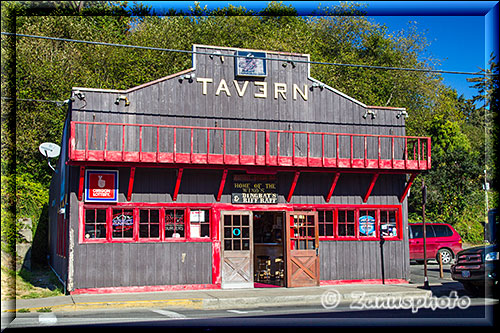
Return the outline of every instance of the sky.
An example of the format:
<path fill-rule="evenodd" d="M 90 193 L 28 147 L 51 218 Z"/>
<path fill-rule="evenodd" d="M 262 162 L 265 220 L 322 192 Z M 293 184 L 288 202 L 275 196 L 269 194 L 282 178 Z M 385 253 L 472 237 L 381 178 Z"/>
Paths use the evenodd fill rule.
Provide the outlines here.
<path fill-rule="evenodd" d="M 363 8 L 366 12 L 369 19 L 387 26 L 389 34 L 407 28 L 409 20 L 417 24 L 418 31 L 425 32 L 426 39 L 431 43 L 427 53 L 440 62 L 434 69 L 449 71 L 477 72 L 482 68 L 487 68 L 490 54 L 494 50 L 498 55 L 498 1 L 350 1 L 355 3 L 366 4 Z M 445 84 L 455 89 L 459 95 L 469 98 L 477 94 L 477 90 L 471 88 L 466 79 L 473 75 L 442 74 Z M 230 4 L 244 7 L 248 10 L 259 11 L 267 6 L 268 1 L 199 1 L 202 8 L 207 5 L 208 9 L 222 8 Z M 282 1 L 286 5 L 290 4 L 297 10 L 299 15 L 309 15 L 320 7 L 335 7 L 340 1 Z M 194 7 L 194 1 L 138 1 L 159 11 L 171 8 L 188 12 L 190 7 Z"/>

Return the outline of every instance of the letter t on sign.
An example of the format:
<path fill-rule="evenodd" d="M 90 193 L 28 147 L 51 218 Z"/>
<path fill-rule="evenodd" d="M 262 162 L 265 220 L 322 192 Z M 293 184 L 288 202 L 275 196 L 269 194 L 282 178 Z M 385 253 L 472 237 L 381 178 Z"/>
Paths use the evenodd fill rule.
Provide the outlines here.
<path fill-rule="evenodd" d="M 214 81 L 210 78 L 197 78 L 197 82 L 202 82 L 202 93 L 203 95 L 207 95 L 207 87 L 208 83 L 212 83 Z"/>

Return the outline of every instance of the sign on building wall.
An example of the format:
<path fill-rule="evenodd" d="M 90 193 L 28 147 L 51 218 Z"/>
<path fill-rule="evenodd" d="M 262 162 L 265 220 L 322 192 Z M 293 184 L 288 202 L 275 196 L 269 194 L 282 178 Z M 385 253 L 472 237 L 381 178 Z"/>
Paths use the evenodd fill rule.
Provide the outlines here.
<path fill-rule="evenodd" d="M 118 202 L 118 170 L 86 170 L 85 179 L 85 202 Z"/>
<path fill-rule="evenodd" d="M 235 57 L 235 72 L 236 76 L 254 76 L 263 77 L 267 76 L 266 56 L 266 52 L 258 52 L 240 51 L 236 52 L 237 57 Z"/>
<path fill-rule="evenodd" d="M 278 204 L 277 181 L 276 176 L 264 175 L 250 175 L 244 174 L 242 175 L 234 175 L 233 179 L 232 200 L 232 204 Z"/>

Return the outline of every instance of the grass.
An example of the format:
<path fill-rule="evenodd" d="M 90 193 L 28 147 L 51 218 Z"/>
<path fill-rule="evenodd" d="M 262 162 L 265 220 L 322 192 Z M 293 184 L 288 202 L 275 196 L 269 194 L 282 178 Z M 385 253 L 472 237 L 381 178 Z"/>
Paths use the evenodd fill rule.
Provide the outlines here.
<path fill-rule="evenodd" d="M 2 266 L 2 300 L 15 299 L 25 299 L 40 298 L 64 295 L 64 291 L 63 286 L 49 267 L 35 267 L 30 271 L 23 269 L 18 272 Z"/>

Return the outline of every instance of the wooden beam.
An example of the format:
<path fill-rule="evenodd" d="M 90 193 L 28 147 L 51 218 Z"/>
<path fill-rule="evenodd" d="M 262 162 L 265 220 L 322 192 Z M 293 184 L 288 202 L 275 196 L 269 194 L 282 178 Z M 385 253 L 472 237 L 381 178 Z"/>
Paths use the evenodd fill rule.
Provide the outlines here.
<path fill-rule="evenodd" d="M 338 180 L 340 175 L 340 173 L 339 172 L 335 172 L 330 189 L 328 194 L 326 198 L 326 200 L 327 204 L 330 200 L 332 196 Z"/>
<path fill-rule="evenodd" d="M 82 201 L 84 188 L 85 174 L 85 168 L 84 166 L 80 166 L 79 186 L 78 193 L 78 200 L 81 201 Z"/>
<path fill-rule="evenodd" d="M 179 168 L 178 170 L 176 183 L 172 200 L 175 201 L 177 200 L 178 193 L 180 188 L 181 181 L 183 173 L 184 168 Z"/>
<path fill-rule="evenodd" d="M 407 183 L 403 193 L 400 198 L 399 201 L 401 203 L 403 202 L 407 195 L 413 182 L 417 175 L 417 173 L 412 173 L 414 174 L 411 174 L 410 178 Z"/>
<path fill-rule="evenodd" d="M 136 168 L 135 167 L 131 167 L 130 171 L 129 184 L 127 195 L 127 201 L 130 201 L 131 199 L 132 192 L 133 188 L 134 180 L 135 176 L 135 172 Z"/>
<path fill-rule="evenodd" d="M 363 199 L 363 202 L 366 203 L 372 191 L 376 181 L 379 175 L 379 173 L 374 173 L 376 174 L 373 174 L 370 185 Z"/>
<path fill-rule="evenodd" d="M 224 169 L 219 188 L 216 200 L 218 202 L 220 201 L 225 184 L 227 176 L 228 170 L 229 169 Z"/>
<path fill-rule="evenodd" d="M 287 199 L 287 202 L 291 202 L 290 201 L 292 197 L 298 180 L 300 173 L 300 171 L 296 171 L 292 183 Z"/>

